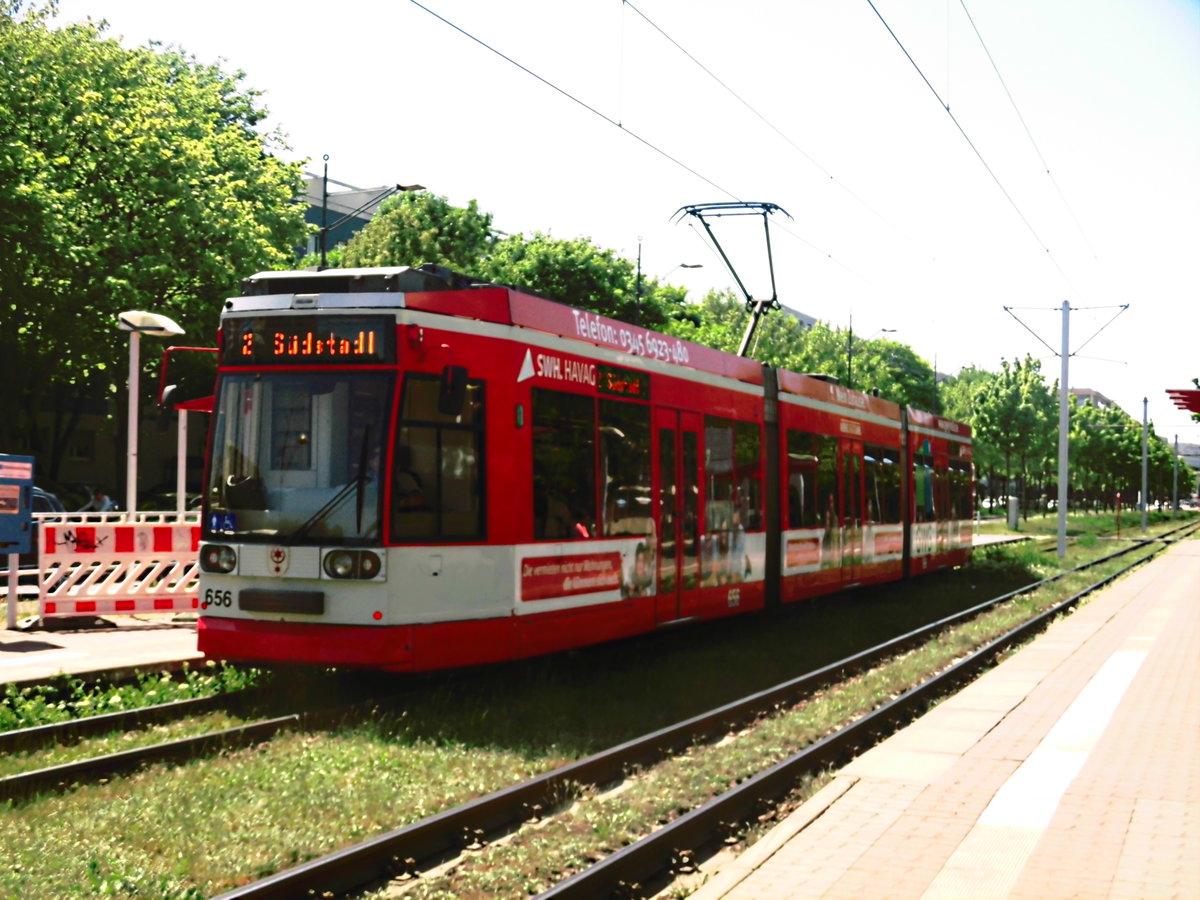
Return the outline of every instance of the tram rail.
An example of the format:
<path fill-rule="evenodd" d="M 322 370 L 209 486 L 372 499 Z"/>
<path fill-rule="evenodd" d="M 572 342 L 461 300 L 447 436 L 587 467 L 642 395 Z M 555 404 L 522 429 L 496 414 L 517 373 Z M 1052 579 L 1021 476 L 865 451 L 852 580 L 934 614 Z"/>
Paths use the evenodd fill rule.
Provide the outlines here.
<path fill-rule="evenodd" d="M 76 742 L 86 737 L 120 730 L 124 731 L 140 729 L 228 707 L 245 699 L 248 692 L 228 692 L 200 697 L 187 698 L 156 705 L 79 718 L 0 733 L 0 753 L 28 752 L 46 747 Z"/>
<path fill-rule="evenodd" d="M 765 806 L 777 804 L 791 792 L 803 776 L 842 762 L 901 728 L 934 700 L 952 692 L 1003 653 L 1044 628 L 1058 616 L 1076 606 L 1080 600 L 1163 552 L 1171 541 L 1164 536 L 1139 542 L 1104 559 L 1110 559 L 1154 543 L 1162 544 L 1150 553 L 1052 606 L 867 715 L 793 755 L 601 861 L 537 895 L 546 900 L 569 900 L 617 895 L 640 896 L 646 886 L 669 883 L 680 869 L 707 857 L 720 846 L 732 823 L 751 824 Z M 1175 531 L 1195 532 L 1200 526 L 1192 523 Z M 1085 568 L 1101 563 L 1101 559 L 1078 568 Z"/>
<path fill-rule="evenodd" d="M 195 736 L 15 774 L 0 779 L 0 800 L 20 799 L 37 793 L 68 788 L 87 780 L 94 781 L 159 762 L 183 762 L 223 750 L 248 746 L 273 737 L 281 731 L 300 727 L 301 715 L 291 714 Z"/>
<path fill-rule="evenodd" d="M 224 751 L 252 746 L 286 731 L 323 728 L 364 715 L 385 699 L 373 696 L 350 704 L 322 704 L 311 710 L 257 719 L 248 723 L 199 734 L 0 777 L 0 800 L 21 799 L 43 792 L 66 789 L 79 784 L 137 770 L 154 763 L 190 761 Z M 242 691 L 176 701 L 165 704 L 0 733 L 0 752 L 26 752 L 107 733 L 138 729 L 232 708 L 251 709 L 266 700 L 270 689 L 253 688 Z"/>

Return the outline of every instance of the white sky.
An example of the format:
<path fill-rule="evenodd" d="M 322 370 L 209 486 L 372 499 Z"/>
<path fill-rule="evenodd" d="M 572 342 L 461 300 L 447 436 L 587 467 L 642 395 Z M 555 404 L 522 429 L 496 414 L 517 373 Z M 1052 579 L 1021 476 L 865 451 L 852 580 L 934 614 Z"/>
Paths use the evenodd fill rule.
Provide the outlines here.
<path fill-rule="evenodd" d="M 585 236 L 634 260 L 641 240 L 643 271 L 694 291 L 736 287 L 694 218 L 673 224 L 674 211 L 687 204 L 743 200 L 776 203 L 794 217 L 773 216 L 771 234 L 780 301 L 868 338 L 885 328 L 945 373 L 971 363 L 996 371 L 1002 359 L 1034 354 L 1051 384 L 1059 375 L 1063 300 L 1071 304 L 1071 386 L 1098 389 L 1140 421 L 1144 396 L 1159 436 L 1200 443 L 1200 428 L 1164 394 L 1200 376 L 1200 1 L 1187 0 L 873 0 L 822 0 L 569 0 L 422 0 L 426 6 L 555 86 L 550 87 L 407 0 L 318 2 L 60 0 L 60 21 L 103 18 L 131 46 L 154 40 L 181 45 L 201 60 L 244 71 L 311 172 L 328 153 L 330 178 L 358 186 L 416 182 L 462 206 L 474 197 L 502 231 Z M 713 227 L 751 293 L 770 295 L 760 218 L 717 219 Z M 957 120 L 956 126 L 880 19 L 881 15 Z M 1001 84 L 972 26 L 973 19 L 1005 83 Z"/>

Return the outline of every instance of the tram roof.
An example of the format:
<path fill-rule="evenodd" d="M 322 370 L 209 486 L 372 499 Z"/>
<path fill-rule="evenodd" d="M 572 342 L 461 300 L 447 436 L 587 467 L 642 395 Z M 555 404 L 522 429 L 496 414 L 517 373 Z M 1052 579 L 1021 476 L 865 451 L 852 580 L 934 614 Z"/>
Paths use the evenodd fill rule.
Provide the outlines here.
<path fill-rule="evenodd" d="M 495 284 L 440 266 L 428 264 L 417 267 L 384 267 L 262 272 L 243 280 L 244 297 L 292 295 L 403 294 L 394 305 L 422 311 L 521 327 L 579 342 L 626 352 L 631 356 L 713 373 L 751 384 L 763 384 L 763 363 L 566 305 L 513 286 Z M 842 387 L 822 377 L 778 370 L 778 384 L 781 392 L 813 397 L 836 406 L 897 418 L 899 407 L 893 402 Z M 941 417 L 910 409 L 926 426 L 953 434 L 969 435 L 969 428 Z M 344 301 L 335 305 L 345 309 Z"/>
<path fill-rule="evenodd" d="M 303 296 L 307 298 L 326 297 L 329 307 L 347 308 L 345 294 L 401 294 L 393 305 L 421 311 L 520 327 L 591 345 L 610 348 L 643 359 L 650 359 L 729 377 L 746 383 L 763 384 L 762 363 L 569 306 L 516 287 L 494 284 L 440 266 L 426 265 L 419 267 L 399 267 L 262 272 L 243 280 L 243 297 L 231 299 L 226 308 L 236 313 L 252 308 L 243 298 Z M 321 308 L 325 303 L 308 301 L 304 309 Z"/>

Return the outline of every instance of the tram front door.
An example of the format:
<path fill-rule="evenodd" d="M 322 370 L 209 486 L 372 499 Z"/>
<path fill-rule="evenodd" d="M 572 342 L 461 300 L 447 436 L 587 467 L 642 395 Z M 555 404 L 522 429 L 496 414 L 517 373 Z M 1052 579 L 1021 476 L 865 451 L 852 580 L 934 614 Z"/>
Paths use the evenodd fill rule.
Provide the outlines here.
<path fill-rule="evenodd" d="M 656 618 L 659 625 L 695 615 L 698 608 L 700 580 L 700 540 L 701 438 L 702 420 L 700 414 L 660 408 L 655 411 L 655 449 L 658 489 L 655 499 L 655 517 L 657 525 L 658 595 Z"/>

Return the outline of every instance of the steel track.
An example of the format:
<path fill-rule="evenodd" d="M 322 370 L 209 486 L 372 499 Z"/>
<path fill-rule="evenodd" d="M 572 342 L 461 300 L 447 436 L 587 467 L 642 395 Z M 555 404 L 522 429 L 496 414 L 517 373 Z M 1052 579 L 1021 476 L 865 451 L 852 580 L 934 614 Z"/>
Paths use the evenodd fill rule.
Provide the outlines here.
<path fill-rule="evenodd" d="M 362 715 L 385 698 L 369 698 L 351 704 L 323 705 L 313 710 L 268 718 L 221 730 L 7 776 L 0 779 L 0 800 L 20 800 L 42 792 L 68 789 L 81 783 L 132 771 L 157 762 L 185 762 L 222 751 L 249 746 L 271 738 L 283 731 L 327 727 L 340 721 Z M 221 707 L 231 698 L 246 701 L 246 697 L 232 693 L 178 701 L 159 706 L 5 733 L 0 738 L 18 749 L 44 745 L 60 737 L 65 740 L 82 736 L 71 729 L 81 729 L 83 734 L 95 734 L 175 720 Z M 254 688 L 244 693 L 260 699 L 269 689 Z"/>
<path fill-rule="evenodd" d="M 482 835 L 501 834 L 579 794 L 585 786 L 618 783 L 632 767 L 652 765 L 700 741 L 717 738 L 782 705 L 791 705 L 818 688 L 868 668 L 994 606 L 1075 573 L 1134 552 L 1151 541 L 1137 541 L 1109 555 L 987 601 L 802 676 L 441 813 L 224 893 L 217 900 L 234 900 L 334 895 L 360 890 L 405 873 L 414 874 L 458 853 Z M 888 728 L 886 710 L 895 718 L 927 703 L 935 690 L 945 691 L 1068 606 L 1117 577 L 1120 572 L 1097 583 L 882 708 L 879 712 L 810 746 L 801 755 L 804 763 L 783 762 L 687 815 L 658 832 L 602 862 L 560 884 L 544 896 L 597 898 L 628 884 L 642 883 L 670 866 L 678 848 L 701 848 L 711 824 L 744 821 L 737 816 L 761 811 L 764 800 L 753 795 L 757 784 L 766 786 L 762 796 L 781 796 L 790 791 L 800 774 L 827 765 L 871 743 Z"/>
<path fill-rule="evenodd" d="M 293 714 L 189 738 L 185 738 L 17 774 L 0 779 L 0 800 L 13 800 L 52 790 L 66 790 L 86 780 L 94 780 L 134 770 L 156 762 L 183 762 L 226 749 L 248 746 L 273 737 L 282 730 L 299 727 L 300 715 Z"/>
<path fill-rule="evenodd" d="M 880 708 L 662 827 L 653 833 L 537 896 L 542 900 L 595 900 L 607 897 L 640 897 L 669 883 L 681 866 L 690 867 L 719 849 L 731 826 L 752 824 L 765 807 L 775 806 L 797 787 L 803 777 L 844 762 L 905 725 L 938 698 L 951 693 L 993 662 L 997 656 L 1039 631 L 1086 596 L 1155 557 L 1167 547 L 1167 541 L 1163 546 L 1082 590 L 1008 632 L 937 675 L 916 686 Z M 1195 530 L 1198 525 L 1184 525 L 1174 531 Z M 1131 550 L 1156 541 L 1139 541 Z M 1127 550 L 1107 557 L 1122 556 Z"/>

